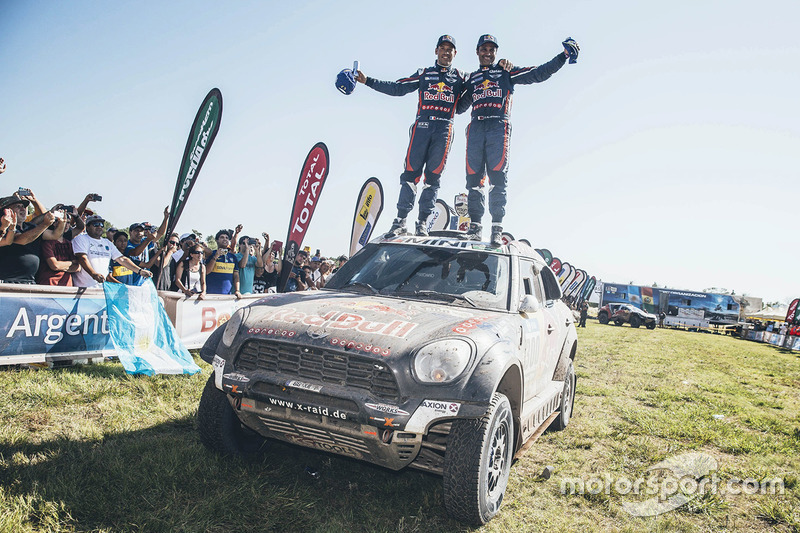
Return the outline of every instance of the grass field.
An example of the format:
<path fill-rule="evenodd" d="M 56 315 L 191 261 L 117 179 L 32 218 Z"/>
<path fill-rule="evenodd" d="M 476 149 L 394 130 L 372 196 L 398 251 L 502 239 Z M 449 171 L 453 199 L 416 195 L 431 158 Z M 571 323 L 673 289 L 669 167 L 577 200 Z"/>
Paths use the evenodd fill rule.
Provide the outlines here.
<path fill-rule="evenodd" d="M 567 431 L 547 433 L 513 466 L 503 511 L 481 531 L 800 531 L 800 354 L 728 337 L 666 330 L 605 326 L 592 322 L 581 331 L 576 366 L 578 378 L 574 417 Z M 251 462 L 214 456 L 201 445 L 194 428 L 197 403 L 211 367 L 199 361 L 204 372 L 194 377 L 129 377 L 118 364 L 108 363 L 52 371 L 0 370 L 0 531 L 238 531 L 470 531 L 444 514 L 440 478 L 413 471 L 393 472 L 350 460 L 275 443 L 266 454 Z M 649 466 L 686 452 L 701 452 L 717 461 L 716 477 L 726 482 L 737 479 L 783 480 L 783 494 L 712 494 L 710 490 L 677 509 L 647 519 L 630 515 L 622 504 L 646 499 L 613 489 L 564 495 L 560 486 L 567 479 L 632 479 L 646 477 Z M 544 466 L 555 468 L 550 480 L 537 479 Z M 315 478 L 307 473 L 307 466 L 319 472 Z"/>

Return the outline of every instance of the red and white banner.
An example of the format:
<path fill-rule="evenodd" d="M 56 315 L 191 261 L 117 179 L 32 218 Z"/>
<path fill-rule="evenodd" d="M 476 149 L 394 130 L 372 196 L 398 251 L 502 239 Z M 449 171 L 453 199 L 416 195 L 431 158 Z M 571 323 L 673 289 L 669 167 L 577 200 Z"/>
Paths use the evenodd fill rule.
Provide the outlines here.
<path fill-rule="evenodd" d="M 296 256 L 301 246 L 320 196 L 329 170 L 329 154 L 325 143 L 319 142 L 312 148 L 307 156 L 299 178 L 292 214 L 290 220 L 280 280 L 278 285 L 279 293 L 284 290 Z"/>
<path fill-rule="evenodd" d="M 798 303 L 800 303 L 800 298 L 795 298 L 790 304 L 787 313 L 785 321 L 786 322 L 791 324 L 796 318 L 796 311 L 798 307 Z"/>

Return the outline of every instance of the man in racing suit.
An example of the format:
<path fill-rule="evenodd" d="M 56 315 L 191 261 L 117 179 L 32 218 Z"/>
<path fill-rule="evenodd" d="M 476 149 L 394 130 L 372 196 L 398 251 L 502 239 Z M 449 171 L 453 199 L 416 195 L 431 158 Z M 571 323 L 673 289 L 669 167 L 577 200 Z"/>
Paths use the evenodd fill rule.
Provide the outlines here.
<path fill-rule="evenodd" d="M 487 174 L 491 187 L 489 194 L 489 210 L 492 217 L 491 243 L 496 246 L 502 245 L 502 223 L 505 212 L 508 163 L 511 128 L 509 121 L 513 94 L 515 85 L 543 82 L 562 67 L 570 54 L 567 48 L 547 63 L 536 67 L 512 67 L 508 72 L 495 63 L 495 56 L 498 46 L 497 41 L 493 35 L 481 35 L 477 45 L 480 68 L 468 77 L 465 93 L 457 103 L 457 112 L 462 113 L 472 106 L 471 121 L 467 129 L 466 185 L 468 190 L 468 213 L 471 220 L 468 238 L 481 241 L 481 220 L 485 210 L 483 188 Z M 577 51 L 572 52 L 577 58 Z"/>
<path fill-rule="evenodd" d="M 406 217 L 412 211 L 417 189 L 424 167 L 425 185 L 419 197 L 419 212 L 415 230 L 417 235 L 427 236 L 426 220 L 434 208 L 440 183 L 440 176 L 444 169 L 452 139 L 453 119 L 459 95 L 464 91 L 465 75 L 451 66 L 456 53 L 455 39 L 447 34 L 439 38 L 435 51 L 438 60 L 434 66 L 419 69 L 414 75 L 393 82 L 382 81 L 366 76 L 359 70 L 356 80 L 379 92 L 393 96 L 402 96 L 417 90 L 419 97 L 416 120 L 410 129 L 410 139 L 404 163 L 404 172 L 400 175 L 401 186 L 397 207 L 398 213 L 387 236 L 398 235 L 406 232 Z"/>

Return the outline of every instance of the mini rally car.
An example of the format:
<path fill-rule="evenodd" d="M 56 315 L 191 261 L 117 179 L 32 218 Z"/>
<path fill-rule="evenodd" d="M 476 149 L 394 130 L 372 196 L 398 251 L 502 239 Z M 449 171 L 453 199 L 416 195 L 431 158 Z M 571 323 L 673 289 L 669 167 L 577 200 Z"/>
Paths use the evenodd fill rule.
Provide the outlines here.
<path fill-rule="evenodd" d="M 372 241 L 330 278 L 324 290 L 269 295 L 242 309 L 209 337 L 200 356 L 215 367 L 199 402 L 198 423 L 201 440 L 211 449 L 224 454 L 242 454 L 258 449 L 265 437 L 367 461 L 395 470 L 410 467 L 443 475 L 445 507 L 452 516 L 478 525 L 487 522 L 500 510 L 514 454 L 532 437 L 547 427 L 564 429 L 571 417 L 576 381 L 573 365 L 578 342 L 573 317 L 562 300 L 557 278 L 533 249 L 518 240 L 495 249 L 489 244 L 451 238 L 402 236 Z"/>

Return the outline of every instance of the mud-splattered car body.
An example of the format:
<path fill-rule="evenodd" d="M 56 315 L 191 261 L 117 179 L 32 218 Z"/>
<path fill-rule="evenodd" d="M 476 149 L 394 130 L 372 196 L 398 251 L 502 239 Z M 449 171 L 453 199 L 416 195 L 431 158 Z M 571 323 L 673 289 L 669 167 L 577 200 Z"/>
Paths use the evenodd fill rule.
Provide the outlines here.
<path fill-rule="evenodd" d="M 572 364 L 578 343 L 572 316 L 562 301 L 557 281 L 540 256 L 527 245 L 516 241 L 496 249 L 485 243 L 445 238 L 395 237 L 370 243 L 329 280 L 326 290 L 268 295 L 238 312 L 206 342 L 200 357 L 214 365 L 213 394 L 223 393 L 240 423 L 262 436 L 359 459 L 396 470 L 408 466 L 449 476 L 446 457 L 454 422 L 486 418 L 495 396 L 509 399 L 508 446 L 515 453 L 545 422 L 549 423 L 569 403 L 563 426 L 569 421 L 575 382 Z M 496 510 L 475 521 L 482 522 L 492 517 Z"/>

